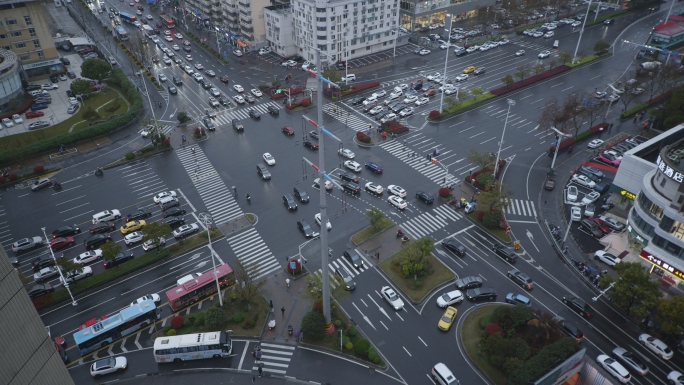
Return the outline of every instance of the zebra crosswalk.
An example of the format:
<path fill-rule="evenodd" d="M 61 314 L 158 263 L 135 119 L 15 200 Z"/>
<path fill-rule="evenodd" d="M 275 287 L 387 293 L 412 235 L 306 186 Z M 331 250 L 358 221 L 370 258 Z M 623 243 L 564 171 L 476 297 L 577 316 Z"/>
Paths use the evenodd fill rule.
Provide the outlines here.
<path fill-rule="evenodd" d="M 435 215 L 429 212 L 423 213 L 401 224 L 400 227 L 404 231 L 409 233 L 417 238 L 421 238 L 428 235 L 433 232 L 446 227 L 448 223 L 445 217 L 446 213 L 440 210 L 438 215 L 436 212 Z M 455 218 L 460 216 L 454 212 L 448 215 L 452 214 Z M 448 218 L 455 220 L 451 217 Z"/>
<path fill-rule="evenodd" d="M 340 257 L 329 262 L 328 266 L 330 271 L 329 274 L 334 274 L 335 270 L 343 268 L 347 271 L 352 278 L 354 278 L 369 269 L 370 263 L 367 261 L 364 262 L 365 266 L 360 268 L 356 268 L 351 265 L 347 260 L 342 257 Z M 312 272 L 318 279 L 322 279 L 322 269 L 317 269 L 319 270 Z M 331 280 L 330 285 L 335 288 L 336 286 L 335 282 Z"/>
<path fill-rule="evenodd" d="M 439 163 L 435 164 L 428 160 L 422 155 L 423 153 L 412 156 L 415 152 L 410 148 L 406 147 L 399 140 L 388 140 L 380 143 L 379 146 L 398 158 L 434 182 L 441 185 L 457 183 L 459 180 L 453 175 L 447 174 L 445 169 Z M 451 151 L 447 150 L 441 152 L 442 157 L 448 155 Z"/>
<path fill-rule="evenodd" d="M 254 280 L 259 279 L 271 273 L 280 269 L 280 264 L 276 261 L 275 257 L 254 228 L 250 228 L 227 239 L 231 247 L 240 263 L 247 268 L 255 265 L 258 269 L 256 276 L 252 277 Z"/>
<path fill-rule="evenodd" d="M 281 110 L 281 105 L 272 101 L 268 101 L 270 102 L 255 104 L 246 104 L 240 107 L 224 110 L 217 113 L 217 117 L 212 120 L 219 125 L 231 124 L 232 119 L 250 119 L 248 112 L 251 108 L 262 115 L 268 114 L 268 107 L 272 106 Z"/>
<path fill-rule="evenodd" d="M 516 199 L 508 199 L 508 205 L 505 210 L 506 215 L 515 215 L 524 216 L 537 217 L 534 202 L 528 200 Z"/>
<path fill-rule="evenodd" d="M 253 371 L 257 372 L 260 366 L 262 368 L 263 372 L 284 375 L 285 374 L 290 363 L 296 347 L 294 346 L 283 345 L 261 342 L 259 345 L 261 349 L 261 360 L 255 360 L 252 369 Z"/>
<path fill-rule="evenodd" d="M 372 120 L 360 118 L 357 114 L 351 113 L 342 109 L 338 108 L 337 112 L 333 109 L 338 105 L 335 103 L 330 103 L 323 105 L 323 111 L 330 116 L 335 119 L 344 124 L 355 131 L 363 131 L 369 129 L 369 123 L 374 125 Z"/>

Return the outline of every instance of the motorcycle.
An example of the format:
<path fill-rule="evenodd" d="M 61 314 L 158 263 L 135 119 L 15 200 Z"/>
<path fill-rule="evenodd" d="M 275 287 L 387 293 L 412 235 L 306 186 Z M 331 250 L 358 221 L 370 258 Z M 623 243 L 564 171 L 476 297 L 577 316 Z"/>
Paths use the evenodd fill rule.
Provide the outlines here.
<path fill-rule="evenodd" d="M 57 183 L 55 183 L 52 187 L 53 189 L 59 191 L 57 190 L 61 190 L 61 186 L 62 188 L 61 184 Z"/>
<path fill-rule="evenodd" d="M 396 234 L 396 237 L 399 238 L 400 238 L 404 237 L 404 233 L 400 230 L 398 230 Z"/>
<path fill-rule="evenodd" d="M 288 329 L 288 334 L 291 335 L 293 334 L 293 328 L 291 324 L 288 324 L 287 331 Z"/>
<path fill-rule="evenodd" d="M 614 206 L 614 204 L 612 203 L 607 203 L 605 204 L 604 204 L 600 207 L 604 210 L 609 210 L 613 208 Z"/>
<path fill-rule="evenodd" d="M 407 236 L 403 236 L 402 240 L 402 244 L 408 242 L 409 242 L 409 238 Z"/>
<path fill-rule="evenodd" d="M 454 198 L 450 199 L 447 203 L 447 204 L 452 206 L 455 205 L 459 205 L 460 203 L 458 199 L 457 198 Z"/>

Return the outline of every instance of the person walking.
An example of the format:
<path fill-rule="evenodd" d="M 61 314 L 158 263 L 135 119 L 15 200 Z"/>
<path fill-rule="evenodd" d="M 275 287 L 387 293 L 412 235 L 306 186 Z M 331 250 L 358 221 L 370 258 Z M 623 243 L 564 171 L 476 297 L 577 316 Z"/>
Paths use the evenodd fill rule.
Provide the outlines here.
<path fill-rule="evenodd" d="M 285 309 L 284 305 L 281 309 L 282 315 L 284 318 L 285 314 Z"/>

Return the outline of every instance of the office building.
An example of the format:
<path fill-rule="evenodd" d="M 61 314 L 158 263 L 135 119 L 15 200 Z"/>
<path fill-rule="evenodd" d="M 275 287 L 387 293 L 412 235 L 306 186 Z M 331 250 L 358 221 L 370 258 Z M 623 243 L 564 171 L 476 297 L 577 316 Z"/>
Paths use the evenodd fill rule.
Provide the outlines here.
<path fill-rule="evenodd" d="M 492 7 L 496 4 L 496 0 L 476 0 L 472 1 L 462 0 L 401 0 L 401 16 L 400 25 L 410 31 L 419 31 L 424 28 L 428 28 L 430 25 L 435 26 L 445 23 L 446 14 L 454 15 L 453 22 L 474 17 L 476 17 L 480 9 L 484 7 Z M 443 34 L 444 27 L 434 29 L 435 33 Z"/>
<path fill-rule="evenodd" d="M 289 4 L 285 5 L 278 5 L 266 7 L 264 11 L 265 27 L 267 44 L 272 50 L 276 54 L 282 57 L 290 57 L 296 55 L 299 51 L 295 43 L 294 22 L 292 10 Z"/>

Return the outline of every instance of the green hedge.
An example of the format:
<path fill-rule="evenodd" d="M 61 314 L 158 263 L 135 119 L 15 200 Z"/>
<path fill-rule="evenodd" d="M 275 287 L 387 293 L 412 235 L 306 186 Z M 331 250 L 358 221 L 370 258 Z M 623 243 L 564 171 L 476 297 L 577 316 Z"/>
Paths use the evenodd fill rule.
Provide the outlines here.
<path fill-rule="evenodd" d="M 649 107 L 649 103 L 645 102 L 637 105 L 636 106 L 629 109 L 620 115 L 620 117 L 624 119 L 625 118 L 629 117 Z"/>
<path fill-rule="evenodd" d="M 428 117 L 428 120 L 435 121 L 443 119 L 447 117 L 470 107 L 475 104 L 480 103 L 495 97 L 496 95 L 488 92 L 482 95 L 469 99 L 468 99 L 463 102 L 453 106 L 445 106 L 443 109 L 442 114 L 436 117 Z"/>

